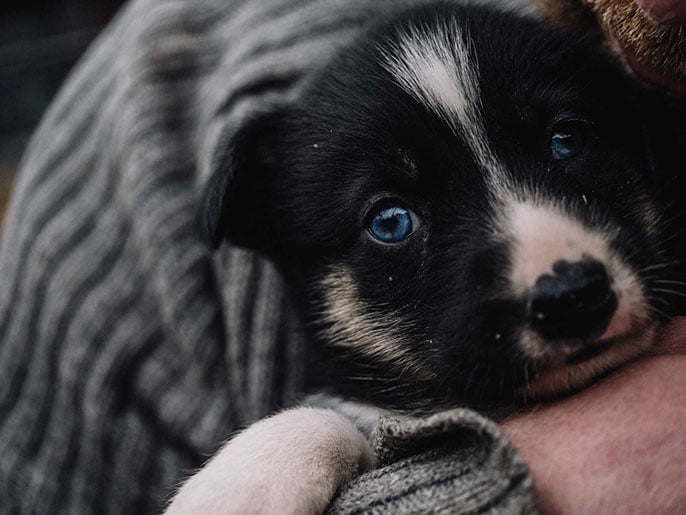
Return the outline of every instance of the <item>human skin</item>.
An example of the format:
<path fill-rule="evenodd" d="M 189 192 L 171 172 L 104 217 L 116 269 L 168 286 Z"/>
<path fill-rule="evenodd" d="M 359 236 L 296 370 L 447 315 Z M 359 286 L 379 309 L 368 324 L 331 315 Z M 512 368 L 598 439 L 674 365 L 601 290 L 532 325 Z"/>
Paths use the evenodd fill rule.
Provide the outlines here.
<path fill-rule="evenodd" d="M 604 37 L 608 46 L 635 75 L 642 80 L 670 92 L 675 96 L 686 96 L 686 20 L 686 1 L 682 0 L 535 0 L 541 8 L 541 12 L 553 23 L 566 27 L 581 34 L 590 32 Z"/>
<path fill-rule="evenodd" d="M 668 25 L 682 25 L 686 24 L 686 3 L 682 0 L 637 0 L 639 5 L 651 18 L 660 23 Z"/>
<path fill-rule="evenodd" d="M 541 511 L 550 514 L 613 514 L 663 514 L 686 513 L 686 317 L 671 322 L 652 355 L 622 368 L 580 393 L 553 404 L 541 406 L 526 414 L 510 418 L 503 423 L 504 428 L 520 451 L 533 474 Z"/>
<path fill-rule="evenodd" d="M 682 49 L 671 53 L 671 57 L 666 57 L 670 54 L 664 54 L 665 60 L 654 60 L 637 58 L 631 51 L 625 49 L 630 47 L 624 47 L 625 54 L 625 60 L 634 70 L 638 76 L 670 91 L 679 96 L 686 96 L 686 79 L 683 54 L 686 43 L 683 35 L 686 28 L 686 0 L 627 0 L 636 2 L 640 9 L 659 26 L 663 27 L 667 31 L 662 33 L 661 38 L 653 43 L 659 45 L 661 40 L 665 45 L 668 40 L 675 45 L 679 45 Z M 677 32 L 681 36 L 676 36 Z"/>

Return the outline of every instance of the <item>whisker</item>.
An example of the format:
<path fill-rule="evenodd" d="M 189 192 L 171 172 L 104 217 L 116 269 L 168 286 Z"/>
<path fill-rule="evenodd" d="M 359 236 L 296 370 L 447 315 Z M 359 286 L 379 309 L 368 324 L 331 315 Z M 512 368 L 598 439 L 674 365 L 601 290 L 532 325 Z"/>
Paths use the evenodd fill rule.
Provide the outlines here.
<path fill-rule="evenodd" d="M 661 316 L 667 319 L 670 319 L 673 318 L 661 310 L 652 306 L 648 306 L 648 309 Z"/>
<path fill-rule="evenodd" d="M 662 219 L 658 221 L 663 227 L 671 224 L 683 217 L 686 216 L 686 212 L 685 210 L 681 210 L 675 213 L 674 213 L 668 218 L 661 216 Z M 665 212 L 663 215 L 666 214 Z M 674 206 L 669 206 L 672 207 Z"/>
<path fill-rule="evenodd" d="M 657 279 L 652 281 L 655 284 L 670 284 L 675 285 L 686 286 L 686 281 L 670 280 Z"/>
<path fill-rule="evenodd" d="M 477 371 L 480 367 L 480 363 L 477 362 L 472 371 L 469 377 L 465 387 L 465 392 L 468 392 L 472 381 Z"/>
<path fill-rule="evenodd" d="M 675 295 L 679 296 L 686 297 L 686 293 L 677 291 L 675 290 L 660 288 L 652 288 L 652 291 Z"/>
<path fill-rule="evenodd" d="M 671 305 L 670 304 L 666 299 L 663 299 L 659 297 L 651 296 L 646 296 L 647 299 L 651 301 L 657 301 L 662 303 L 667 306 Z"/>
<path fill-rule="evenodd" d="M 504 385 L 505 379 L 505 375 L 506 374 L 502 373 L 500 375 L 500 396 L 501 398 L 504 397 L 505 393 L 505 383 Z"/>
<path fill-rule="evenodd" d="M 677 260 L 674 261 L 666 262 L 653 265 L 642 268 L 637 271 L 638 274 L 642 274 L 645 272 L 657 269 L 665 268 L 665 267 L 677 264 L 680 262 Z"/>
<path fill-rule="evenodd" d="M 686 228 L 683 228 L 669 235 L 659 243 L 664 246 L 666 244 L 671 242 L 676 238 L 686 233 Z"/>

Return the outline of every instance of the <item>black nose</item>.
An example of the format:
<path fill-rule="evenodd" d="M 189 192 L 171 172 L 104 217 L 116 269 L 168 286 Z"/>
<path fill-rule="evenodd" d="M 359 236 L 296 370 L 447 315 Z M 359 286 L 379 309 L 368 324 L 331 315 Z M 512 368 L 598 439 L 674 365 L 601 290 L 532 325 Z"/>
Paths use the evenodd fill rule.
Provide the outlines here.
<path fill-rule="evenodd" d="M 530 298 L 529 307 L 529 317 L 530 323 L 540 335 L 551 340 L 586 339 L 601 335 L 607 327 L 617 307 L 617 298 L 610 286 L 608 275 L 602 263 L 589 259 L 569 264 L 567 261 L 557 261 L 553 267 L 554 275 L 544 274 L 538 278 Z"/>

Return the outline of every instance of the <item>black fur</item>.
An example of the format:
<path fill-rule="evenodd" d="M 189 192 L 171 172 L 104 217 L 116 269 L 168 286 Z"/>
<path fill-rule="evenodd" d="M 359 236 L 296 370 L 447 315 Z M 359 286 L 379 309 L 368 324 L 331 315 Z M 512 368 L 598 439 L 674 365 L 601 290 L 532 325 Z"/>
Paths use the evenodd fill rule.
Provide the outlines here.
<path fill-rule="evenodd" d="M 385 405 L 401 407 L 508 399 L 533 364 L 513 345 L 517 330 L 525 321 L 526 302 L 508 293 L 506 277 L 510 248 L 492 237 L 486 221 L 498 214 L 483 173 L 465 144 L 444 122 L 401 89 L 380 64 L 381 50 L 397 39 L 399 30 L 411 24 L 435 28 L 441 20 L 456 19 L 469 38 L 479 69 L 479 95 L 488 139 L 514 182 L 562 203 L 589 227 L 618 229 L 611 246 L 640 277 L 656 313 L 656 323 L 683 311 L 680 294 L 661 294 L 650 289 L 654 277 L 682 281 L 683 237 L 672 237 L 681 225 L 680 139 L 683 150 L 683 105 L 656 92 L 642 89 L 597 49 L 535 21 L 483 8 L 437 3 L 392 14 L 374 24 L 312 77 L 296 103 L 276 107 L 246 125 L 234 139 L 226 164 L 210 181 L 202 210 L 202 225 L 206 238 L 216 246 L 223 239 L 264 252 L 278 264 L 302 300 L 302 309 L 315 340 L 323 322 L 319 315 L 323 300 L 319 282 L 330 266 L 343 264 L 353 275 L 360 298 L 373 317 L 399 317 L 408 323 L 407 335 L 416 356 L 436 375 L 431 379 L 415 379 L 353 352 L 330 350 L 344 372 L 327 386 Z M 385 245 L 372 240 L 367 229 L 368 211 L 381 199 L 389 197 L 411 207 L 424 221 L 417 231 L 399 244 Z M 560 117 L 582 118 L 591 128 L 583 153 L 569 160 L 556 160 L 550 155 L 550 128 Z M 648 235 L 636 206 L 641 196 L 646 196 L 663 211 L 659 237 Z M 639 271 L 659 263 L 671 264 L 641 275 Z"/>

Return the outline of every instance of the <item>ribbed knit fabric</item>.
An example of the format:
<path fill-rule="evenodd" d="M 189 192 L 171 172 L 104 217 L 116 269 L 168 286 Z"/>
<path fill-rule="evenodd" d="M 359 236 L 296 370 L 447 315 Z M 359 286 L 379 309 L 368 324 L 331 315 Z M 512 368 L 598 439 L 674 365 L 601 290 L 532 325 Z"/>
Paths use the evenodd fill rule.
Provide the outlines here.
<path fill-rule="evenodd" d="M 536 512 L 531 477 L 521 458 L 509 443 L 498 426 L 470 410 L 456 409 L 424 418 L 383 418 L 376 428 L 373 441 L 378 461 L 378 468 L 363 475 L 341 491 L 329 508 L 330 513 L 350 515 L 359 514 L 475 513 L 502 514 L 527 514 Z"/>
<path fill-rule="evenodd" d="M 136 0 L 127 6 L 87 53 L 47 113 L 26 154 L 4 230 L 0 259 L 0 510 L 30 513 L 153 513 L 160 510 L 175 484 L 213 452 L 233 431 L 279 407 L 295 403 L 302 384 L 302 343 L 279 277 L 269 264 L 242 250 L 225 248 L 213 257 L 199 240 L 192 224 L 200 191 L 232 133 L 245 117 L 271 100 L 296 94 L 304 72 L 313 69 L 375 13 L 401 0 Z"/>

